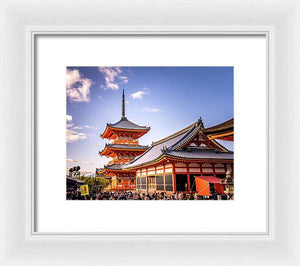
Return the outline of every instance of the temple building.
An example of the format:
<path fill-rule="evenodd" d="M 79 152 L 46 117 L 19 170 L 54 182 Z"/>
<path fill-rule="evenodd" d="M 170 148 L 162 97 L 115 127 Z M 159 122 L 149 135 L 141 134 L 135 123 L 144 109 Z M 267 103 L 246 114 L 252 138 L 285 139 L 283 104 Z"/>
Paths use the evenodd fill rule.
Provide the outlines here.
<path fill-rule="evenodd" d="M 228 190 L 228 185 L 225 181 L 230 179 L 224 179 L 229 176 L 233 183 L 234 178 L 234 170 L 233 166 L 234 156 L 233 152 L 221 145 L 217 140 L 234 141 L 234 123 L 233 119 L 212 127 L 205 128 L 201 118 L 197 121 L 183 129 L 161 140 L 152 143 L 151 147 L 139 145 L 139 139 L 150 130 L 150 127 L 142 126 L 136 124 L 128 120 L 125 115 L 125 98 L 123 89 L 122 102 L 122 118 L 115 124 L 108 123 L 101 137 L 110 140 L 99 154 L 113 159 L 101 169 L 96 169 L 96 176 L 102 176 L 110 180 L 110 185 L 105 189 L 110 190 L 135 190 L 146 193 L 160 192 L 173 193 L 177 192 L 196 193 L 203 196 L 220 195 L 225 195 Z"/>
<path fill-rule="evenodd" d="M 208 128 L 204 130 L 206 135 L 209 139 L 213 139 L 230 141 L 234 141 L 234 135 L 233 130 L 234 132 L 233 123 L 233 119 L 231 119 L 227 121 L 218 125 Z"/>
<path fill-rule="evenodd" d="M 221 181 L 229 172 L 233 179 L 234 175 L 233 162 L 234 154 L 216 141 L 216 139 L 233 141 L 233 119 L 219 125 L 205 129 L 201 117 L 199 120 L 187 127 L 159 141 L 153 143 L 144 153 L 128 163 L 122 166 L 122 170 L 136 172 L 136 190 L 147 193 L 160 192 L 174 193 L 175 192 L 196 192 L 200 195 L 208 196 L 213 194 L 224 195 L 224 186 Z"/>
<path fill-rule="evenodd" d="M 96 169 L 96 176 L 104 176 L 110 180 L 109 190 L 136 190 L 136 170 L 131 170 L 123 169 L 123 166 L 133 160 L 138 156 L 145 152 L 148 148 L 148 146 L 139 145 L 139 139 L 150 130 L 150 127 L 142 126 L 136 124 L 127 119 L 125 115 L 125 100 L 124 91 L 123 89 L 122 102 L 122 116 L 120 120 L 114 124 L 108 123 L 101 137 L 107 139 L 112 142 L 105 145 L 104 149 L 98 153 L 102 156 L 106 156 L 113 159 L 101 169 Z"/>

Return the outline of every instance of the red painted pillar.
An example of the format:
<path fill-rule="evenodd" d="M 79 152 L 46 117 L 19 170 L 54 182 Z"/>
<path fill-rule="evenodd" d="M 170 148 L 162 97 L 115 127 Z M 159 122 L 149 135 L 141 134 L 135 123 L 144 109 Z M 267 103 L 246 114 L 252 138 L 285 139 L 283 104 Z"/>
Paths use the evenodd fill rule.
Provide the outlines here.
<path fill-rule="evenodd" d="M 175 167 L 174 163 L 172 163 L 172 167 L 173 181 L 173 190 L 175 194 L 176 191 L 176 180 Z"/>
<path fill-rule="evenodd" d="M 148 193 L 148 170 L 146 167 L 146 193 Z"/>
<path fill-rule="evenodd" d="M 189 165 L 190 164 L 186 163 L 187 171 L 187 178 L 188 188 L 188 192 L 192 191 L 191 190 L 190 183 L 190 176 L 189 169 Z"/>
<path fill-rule="evenodd" d="M 213 175 L 216 176 L 215 167 L 215 163 L 211 163 L 213 168 Z"/>
<path fill-rule="evenodd" d="M 166 192 L 165 178 L 165 163 L 163 166 L 163 177 L 164 187 L 163 191 Z"/>

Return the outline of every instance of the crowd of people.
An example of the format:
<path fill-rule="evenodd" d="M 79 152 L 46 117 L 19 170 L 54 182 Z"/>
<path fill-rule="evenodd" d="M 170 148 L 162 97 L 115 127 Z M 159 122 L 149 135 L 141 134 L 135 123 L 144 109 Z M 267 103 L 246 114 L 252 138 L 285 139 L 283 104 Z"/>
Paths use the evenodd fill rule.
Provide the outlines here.
<path fill-rule="evenodd" d="M 66 196 L 66 200 L 222 200 L 226 199 L 226 196 L 217 195 L 207 196 L 202 196 L 195 193 L 190 193 L 188 194 L 183 192 L 179 192 L 172 194 L 168 194 L 164 192 L 145 193 L 141 192 L 131 191 L 121 191 L 99 192 L 97 193 L 92 191 L 89 195 L 81 196 L 81 193 L 79 189 L 72 191 L 67 191 Z"/>

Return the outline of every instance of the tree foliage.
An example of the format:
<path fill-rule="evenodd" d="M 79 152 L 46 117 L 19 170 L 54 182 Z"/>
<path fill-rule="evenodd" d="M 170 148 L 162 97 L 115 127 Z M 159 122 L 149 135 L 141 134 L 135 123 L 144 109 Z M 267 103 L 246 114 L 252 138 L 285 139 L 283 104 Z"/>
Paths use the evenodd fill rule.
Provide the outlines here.
<path fill-rule="evenodd" d="M 82 176 L 79 178 L 82 182 L 83 181 L 88 185 L 90 190 L 98 191 L 102 191 L 108 184 L 109 186 L 109 181 L 106 179 L 102 177 L 88 177 Z"/>

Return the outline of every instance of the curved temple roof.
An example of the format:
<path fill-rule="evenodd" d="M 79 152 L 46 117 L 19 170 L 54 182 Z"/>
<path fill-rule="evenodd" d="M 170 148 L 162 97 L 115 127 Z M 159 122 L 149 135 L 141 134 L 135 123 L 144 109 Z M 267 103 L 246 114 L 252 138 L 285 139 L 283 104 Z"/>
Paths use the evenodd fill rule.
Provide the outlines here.
<path fill-rule="evenodd" d="M 149 130 L 150 128 L 151 127 L 141 126 L 136 124 L 127 119 L 127 117 L 122 117 L 119 121 L 113 124 L 109 123 L 106 125 L 113 128 L 124 129 L 141 130 Z"/>
<path fill-rule="evenodd" d="M 228 159 L 232 160 L 233 158 L 233 152 L 222 152 L 210 149 L 206 149 L 201 147 L 197 147 L 193 148 L 190 148 L 184 151 L 171 151 L 166 154 L 177 157 L 193 159 L 222 159 L 226 160 Z"/>
<path fill-rule="evenodd" d="M 139 138 L 150 130 L 150 127 L 142 126 L 136 124 L 127 119 L 127 117 L 125 115 L 125 97 L 124 90 L 123 88 L 122 101 L 122 114 L 121 118 L 118 122 L 114 123 L 107 123 L 106 127 L 104 131 L 101 135 L 102 138 L 107 138 L 111 137 L 114 133 L 114 128 L 116 132 L 117 131 L 121 131 L 119 130 L 125 131 L 127 130 L 131 132 L 139 132 Z"/>
<path fill-rule="evenodd" d="M 99 173 L 103 173 L 106 171 L 104 170 L 117 171 L 124 171 L 124 170 L 128 173 L 132 172 L 129 168 L 128 170 L 124 168 L 126 166 L 124 165 L 112 164 L 114 165 L 106 165 L 102 168 L 99 168 L 98 171 Z"/>
<path fill-rule="evenodd" d="M 204 129 L 204 132 L 207 134 L 217 133 L 227 131 L 231 131 L 229 130 L 233 131 L 234 124 L 234 120 L 233 118 L 223 123 Z"/>
<path fill-rule="evenodd" d="M 233 141 L 234 137 L 234 120 L 233 118 L 221 124 L 205 129 L 204 132 L 210 139 L 214 139 L 225 140 Z"/>
<path fill-rule="evenodd" d="M 154 142 L 145 152 L 130 163 L 121 167 L 124 169 L 128 169 L 150 163 L 158 159 L 164 155 L 172 157 L 184 158 L 189 159 L 212 159 L 229 160 L 233 160 L 233 152 L 229 151 L 219 143 L 213 140 L 207 140 L 216 148 L 210 148 L 201 146 L 185 147 L 200 131 L 205 132 L 201 118 L 198 121 L 178 132 L 160 141 Z"/>
<path fill-rule="evenodd" d="M 126 131 L 136 133 L 138 134 L 138 138 L 147 133 L 150 129 L 150 127 L 142 126 L 136 124 L 132 122 L 125 117 L 122 117 L 119 121 L 113 124 L 109 123 L 107 123 L 107 125 L 104 131 L 101 135 L 102 138 L 110 138 L 114 135 L 118 134 L 117 132 L 121 131 L 126 132 Z"/>
<path fill-rule="evenodd" d="M 109 150 L 117 150 L 134 151 L 138 151 L 139 153 L 144 151 L 148 149 L 148 146 L 137 145 L 121 144 L 106 144 L 103 150 L 98 153 L 102 155 Z"/>
<path fill-rule="evenodd" d="M 132 149 L 145 150 L 149 147 L 148 146 L 138 145 L 120 144 L 106 144 L 106 147 L 110 148 L 119 149 Z"/>

